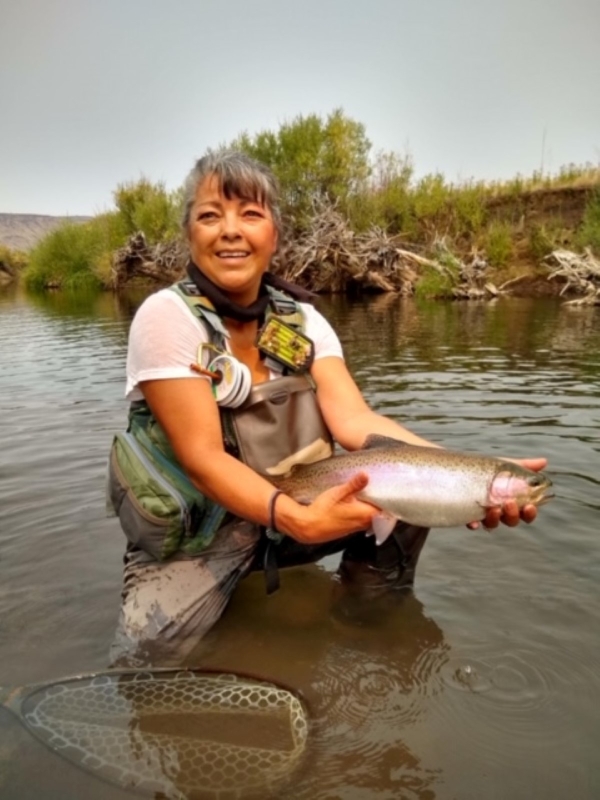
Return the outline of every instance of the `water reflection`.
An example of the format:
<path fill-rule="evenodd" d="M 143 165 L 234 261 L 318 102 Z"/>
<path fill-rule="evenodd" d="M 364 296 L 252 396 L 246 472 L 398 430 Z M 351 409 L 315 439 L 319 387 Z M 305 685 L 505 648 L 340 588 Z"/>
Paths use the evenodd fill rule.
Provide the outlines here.
<path fill-rule="evenodd" d="M 59 319 L 80 319 L 87 323 L 103 319 L 124 321 L 128 325 L 137 308 L 148 294 L 150 290 L 139 288 L 125 293 L 99 292 L 95 290 L 59 291 L 46 291 L 38 293 L 28 293 L 26 302 L 48 315 Z"/>
<path fill-rule="evenodd" d="M 244 666 L 251 674 L 293 685 L 304 695 L 310 712 L 309 769 L 296 781 L 294 798 L 319 798 L 352 796 L 357 787 L 375 787 L 389 797 L 424 798 L 440 778 L 439 769 L 423 761 L 406 740 L 414 726 L 427 724 L 428 705 L 443 688 L 440 671 L 448 656 L 441 628 L 424 612 L 423 606 L 410 591 L 376 597 L 350 593 L 325 570 L 311 565 L 282 571 L 282 588 L 275 596 L 265 597 L 262 575 L 252 575 L 241 584 L 225 617 L 190 658 L 212 668 L 227 669 L 243 652 Z"/>
<path fill-rule="evenodd" d="M 488 365 L 487 356 L 501 355 L 507 365 L 522 368 L 528 365 L 549 366 L 554 353 L 576 353 L 584 357 L 584 362 L 599 365 L 598 346 L 600 342 L 600 312 L 594 307 L 570 307 L 552 299 L 501 299 L 491 302 L 446 303 L 416 302 L 411 299 L 383 295 L 363 303 L 353 303 L 344 297 L 320 298 L 320 307 L 341 334 L 347 357 L 351 364 L 359 368 L 391 361 L 422 361 L 435 368 L 453 366 L 448 360 L 455 356 L 461 357 L 461 365 L 466 371 L 484 372 Z M 474 358 L 466 358 L 472 352 L 478 355 Z"/>

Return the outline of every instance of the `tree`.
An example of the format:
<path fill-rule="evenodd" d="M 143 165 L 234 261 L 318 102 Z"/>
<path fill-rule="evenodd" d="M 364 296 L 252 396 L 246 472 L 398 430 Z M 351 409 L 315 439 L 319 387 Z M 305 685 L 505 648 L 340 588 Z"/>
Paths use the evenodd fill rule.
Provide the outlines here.
<path fill-rule="evenodd" d="M 346 116 L 341 109 L 336 109 L 324 120 L 316 114 L 305 116 L 299 115 L 290 122 L 283 123 L 277 132 L 263 131 L 251 137 L 245 132 L 227 147 L 242 151 L 272 168 L 280 183 L 283 212 L 298 227 L 303 227 L 309 217 L 315 200 L 325 199 L 345 207 L 349 198 L 363 189 L 370 174 L 368 157 L 371 145 L 366 135 L 364 126 Z"/>
<path fill-rule="evenodd" d="M 129 236 L 141 230 L 151 243 L 160 242 L 176 236 L 179 232 L 180 208 L 180 196 L 176 193 L 168 193 L 163 183 L 154 184 L 144 177 L 137 181 L 120 184 L 113 193 L 114 201 Z"/>

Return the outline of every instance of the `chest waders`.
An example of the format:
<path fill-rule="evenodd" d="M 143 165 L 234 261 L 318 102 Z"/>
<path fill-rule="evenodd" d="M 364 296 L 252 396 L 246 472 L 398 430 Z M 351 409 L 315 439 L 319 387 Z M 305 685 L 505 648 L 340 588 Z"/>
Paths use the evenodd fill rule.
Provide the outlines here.
<path fill-rule="evenodd" d="M 108 496 L 128 540 L 161 561 L 180 551 L 192 556 L 201 553 L 212 541 L 229 514 L 225 508 L 206 497 L 191 483 L 177 461 L 167 438 L 143 400 L 131 404 L 127 433 L 115 436 L 109 466 Z M 266 477 L 284 474 L 296 463 L 310 463 L 332 455 L 333 443 L 317 404 L 315 389 L 306 367 L 295 369 L 267 356 L 265 362 L 270 369 L 279 373 L 279 377 L 253 386 L 243 404 L 235 409 L 219 407 L 225 451 Z M 211 345 L 224 352 L 229 334 L 208 298 L 200 295 L 194 282 L 183 281 L 171 287 L 186 303 L 190 311 L 207 326 Z M 287 295 L 268 286 L 270 298 L 263 329 L 273 320 L 304 334 L 304 318 L 299 304 Z M 276 559 L 276 545 L 283 537 L 279 534 L 270 534 L 273 538 L 263 535 L 263 562 L 268 593 L 279 587 Z"/>

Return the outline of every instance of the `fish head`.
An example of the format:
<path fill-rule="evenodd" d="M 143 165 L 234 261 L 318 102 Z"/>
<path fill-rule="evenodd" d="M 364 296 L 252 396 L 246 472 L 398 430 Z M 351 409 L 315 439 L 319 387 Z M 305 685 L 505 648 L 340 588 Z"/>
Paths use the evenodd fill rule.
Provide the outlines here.
<path fill-rule="evenodd" d="M 532 503 L 536 505 L 541 505 L 554 497 L 554 494 L 547 494 L 547 490 L 552 486 L 552 482 L 548 476 L 542 473 L 538 473 L 534 472 L 528 479 L 529 495 L 526 499 L 526 503 Z"/>
<path fill-rule="evenodd" d="M 490 506 L 503 506 L 508 500 L 515 500 L 520 508 L 532 504 L 538 506 L 550 500 L 554 495 L 547 494 L 547 490 L 552 486 L 552 482 L 548 476 L 541 472 L 535 472 L 513 463 L 504 463 L 495 475 L 491 484 L 488 498 Z"/>

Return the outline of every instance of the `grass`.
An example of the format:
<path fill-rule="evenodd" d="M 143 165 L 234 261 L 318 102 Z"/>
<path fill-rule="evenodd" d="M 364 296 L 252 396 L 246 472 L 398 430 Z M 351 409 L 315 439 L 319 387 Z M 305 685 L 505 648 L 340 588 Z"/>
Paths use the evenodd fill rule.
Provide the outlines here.
<path fill-rule="evenodd" d="M 421 274 L 415 286 L 415 296 L 421 299 L 446 298 L 452 296 L 452 290 L 456 282 L 456 277 L 450 272 L 442 272 L 430 267 L 426 267 Z"/>
<path fill-rule="evenodd" d="M 31 251 L 28 265 L 24 272 L 24 282 L 27 287 L 36 290 L 53 287 L 68 288 L 101 288 L 104 284 L 101 267 L 106 262 L 106 256 L 125 243 L 128 234 L 117 212 L 110 212 L 98 216 L 84 224 L 65 223 L 50 233 Z"/>
<path fill-rule="evenodd" d="M 600 186 L 593 193 L 585 208 L 582 224 L 577 236 L 577 242 L 580 247 L 590 247 L 596 254 L 600 256 Z"/>
<path fill-rule="evenodd" d="M 501 268 L 506 266 L 510 260 L 514 250 L 511 226 L 507 223 L 494 221 L 489 226 L 486 231 L 484 239 L 484 250 L 486 258 L 489 264 L 494 267 Z"/>

